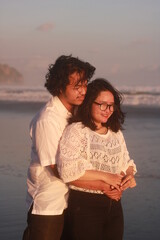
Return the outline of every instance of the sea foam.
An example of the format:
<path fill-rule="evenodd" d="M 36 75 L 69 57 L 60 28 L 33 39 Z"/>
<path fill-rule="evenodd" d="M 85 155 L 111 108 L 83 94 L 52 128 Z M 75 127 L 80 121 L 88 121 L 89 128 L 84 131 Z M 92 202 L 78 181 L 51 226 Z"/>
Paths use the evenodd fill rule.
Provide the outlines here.
<path fill-rule="evenodd" d="M 143 86 L 134 87 L 123 86 L 118 88 L 123 94 L 123 104 L 126 105 L 132 105 L 136 106 L 137 105 L 156 106 L 160 106 L 160 86 L 155 87 Z M 3 87 L 1 85 L 0 90 L 0 101 L 9 101 L 30 102 L 45 102 L 50 98 L 50 94 L 48 93 L 44 87 L 7 87 L 9 86 Z"/>

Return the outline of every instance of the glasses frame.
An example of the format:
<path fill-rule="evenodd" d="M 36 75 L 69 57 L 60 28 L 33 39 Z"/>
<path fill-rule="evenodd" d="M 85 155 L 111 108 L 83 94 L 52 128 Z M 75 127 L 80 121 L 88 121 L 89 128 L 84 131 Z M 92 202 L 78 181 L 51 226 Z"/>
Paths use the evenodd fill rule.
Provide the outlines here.
<path fill-rule="evenodd" d="M 88 85 L 88 81 L 87 80 L 83 82 L 79 81 L 78 84 L 77 82 L 73 88 L 73 90 L 80 92 L 81 92 L 85 89 L 86 90 Z M 71 83 L 70 85 L 72 85 Z"/>
<path fill-rule="evenodd" d="M 101 111 L 104 111 L 109 108 L 109 110 L 110 112 L 114 112 L 116 110 L 116 106 L 115 103 L 111 104 L 103 103 L 99 103 L 95 101 L 93 102 L 97 105 L 98 105 Z M 102 106 L 105 106 L 105 109 L 102 109 Z M 113 107 L 113 111 L 111 109 L 111 107 Z"/>

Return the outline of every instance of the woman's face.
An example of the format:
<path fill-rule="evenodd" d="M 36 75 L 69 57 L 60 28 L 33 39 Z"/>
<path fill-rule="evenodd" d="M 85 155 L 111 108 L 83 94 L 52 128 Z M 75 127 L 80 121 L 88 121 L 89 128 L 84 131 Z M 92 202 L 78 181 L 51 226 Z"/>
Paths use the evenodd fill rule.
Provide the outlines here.
<path fill-rule="evenodd" d="M 92 105 L 91 113 L 93 120 L 97 127 L 101 127 L 102 123 L 106 123 L 109 118 L 112 114 L 114 110 L 114 97 L 112 93 L 110 91 L 106 90 L 107 91 L 101 91 L 98 96 L 95 100 Z"/>

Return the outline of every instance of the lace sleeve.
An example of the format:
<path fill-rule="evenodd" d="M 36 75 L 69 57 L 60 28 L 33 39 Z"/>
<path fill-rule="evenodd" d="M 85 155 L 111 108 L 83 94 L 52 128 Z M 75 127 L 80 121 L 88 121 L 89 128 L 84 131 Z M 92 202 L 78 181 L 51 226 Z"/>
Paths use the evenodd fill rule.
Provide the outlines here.
<path fill-rule="evenodd" d="M 85 174 L 85 170 L 93 169 L 91 164 L 88 160 L 87 151 L 88 146 L 87 141 L 87 133 L 85 130 L 86 128 L 82 126 L 83 125 L 79 123 L 75 123 L 70 125 L 65 129 L 59 144 L 58 161 L 57 165 L 60 176 L 65 183 L 70 182 L 78 179 Z"/>
<path fill-rule="evenodd" d="M 137 171 L 136 166 L 133 159 L 130 159 L 129 153 L 127 149 L 126 143 L 123 135 L 121 131 L 119 131 L 119 136 L 121 139 L 122 156 L 123 159 L 122 160 L 121 172 L 122 170 L 126 175 L 126 169 L 127 171 L 128 167 L 132 166 L 133 167 L 133 171 L 135 175 Z"/>

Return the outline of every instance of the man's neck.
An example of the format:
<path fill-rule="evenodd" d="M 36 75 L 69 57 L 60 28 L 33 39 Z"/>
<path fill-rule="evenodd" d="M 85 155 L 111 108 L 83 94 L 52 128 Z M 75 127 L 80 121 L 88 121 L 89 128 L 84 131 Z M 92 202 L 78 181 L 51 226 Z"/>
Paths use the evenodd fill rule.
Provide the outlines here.
<path fill-rule="evenodd" d="M 68 103 L 65 98 L 61 95 L 58 96 L 59 99 L 67 110 L 72 113 L 73 109 L 74 106 Z"/>

